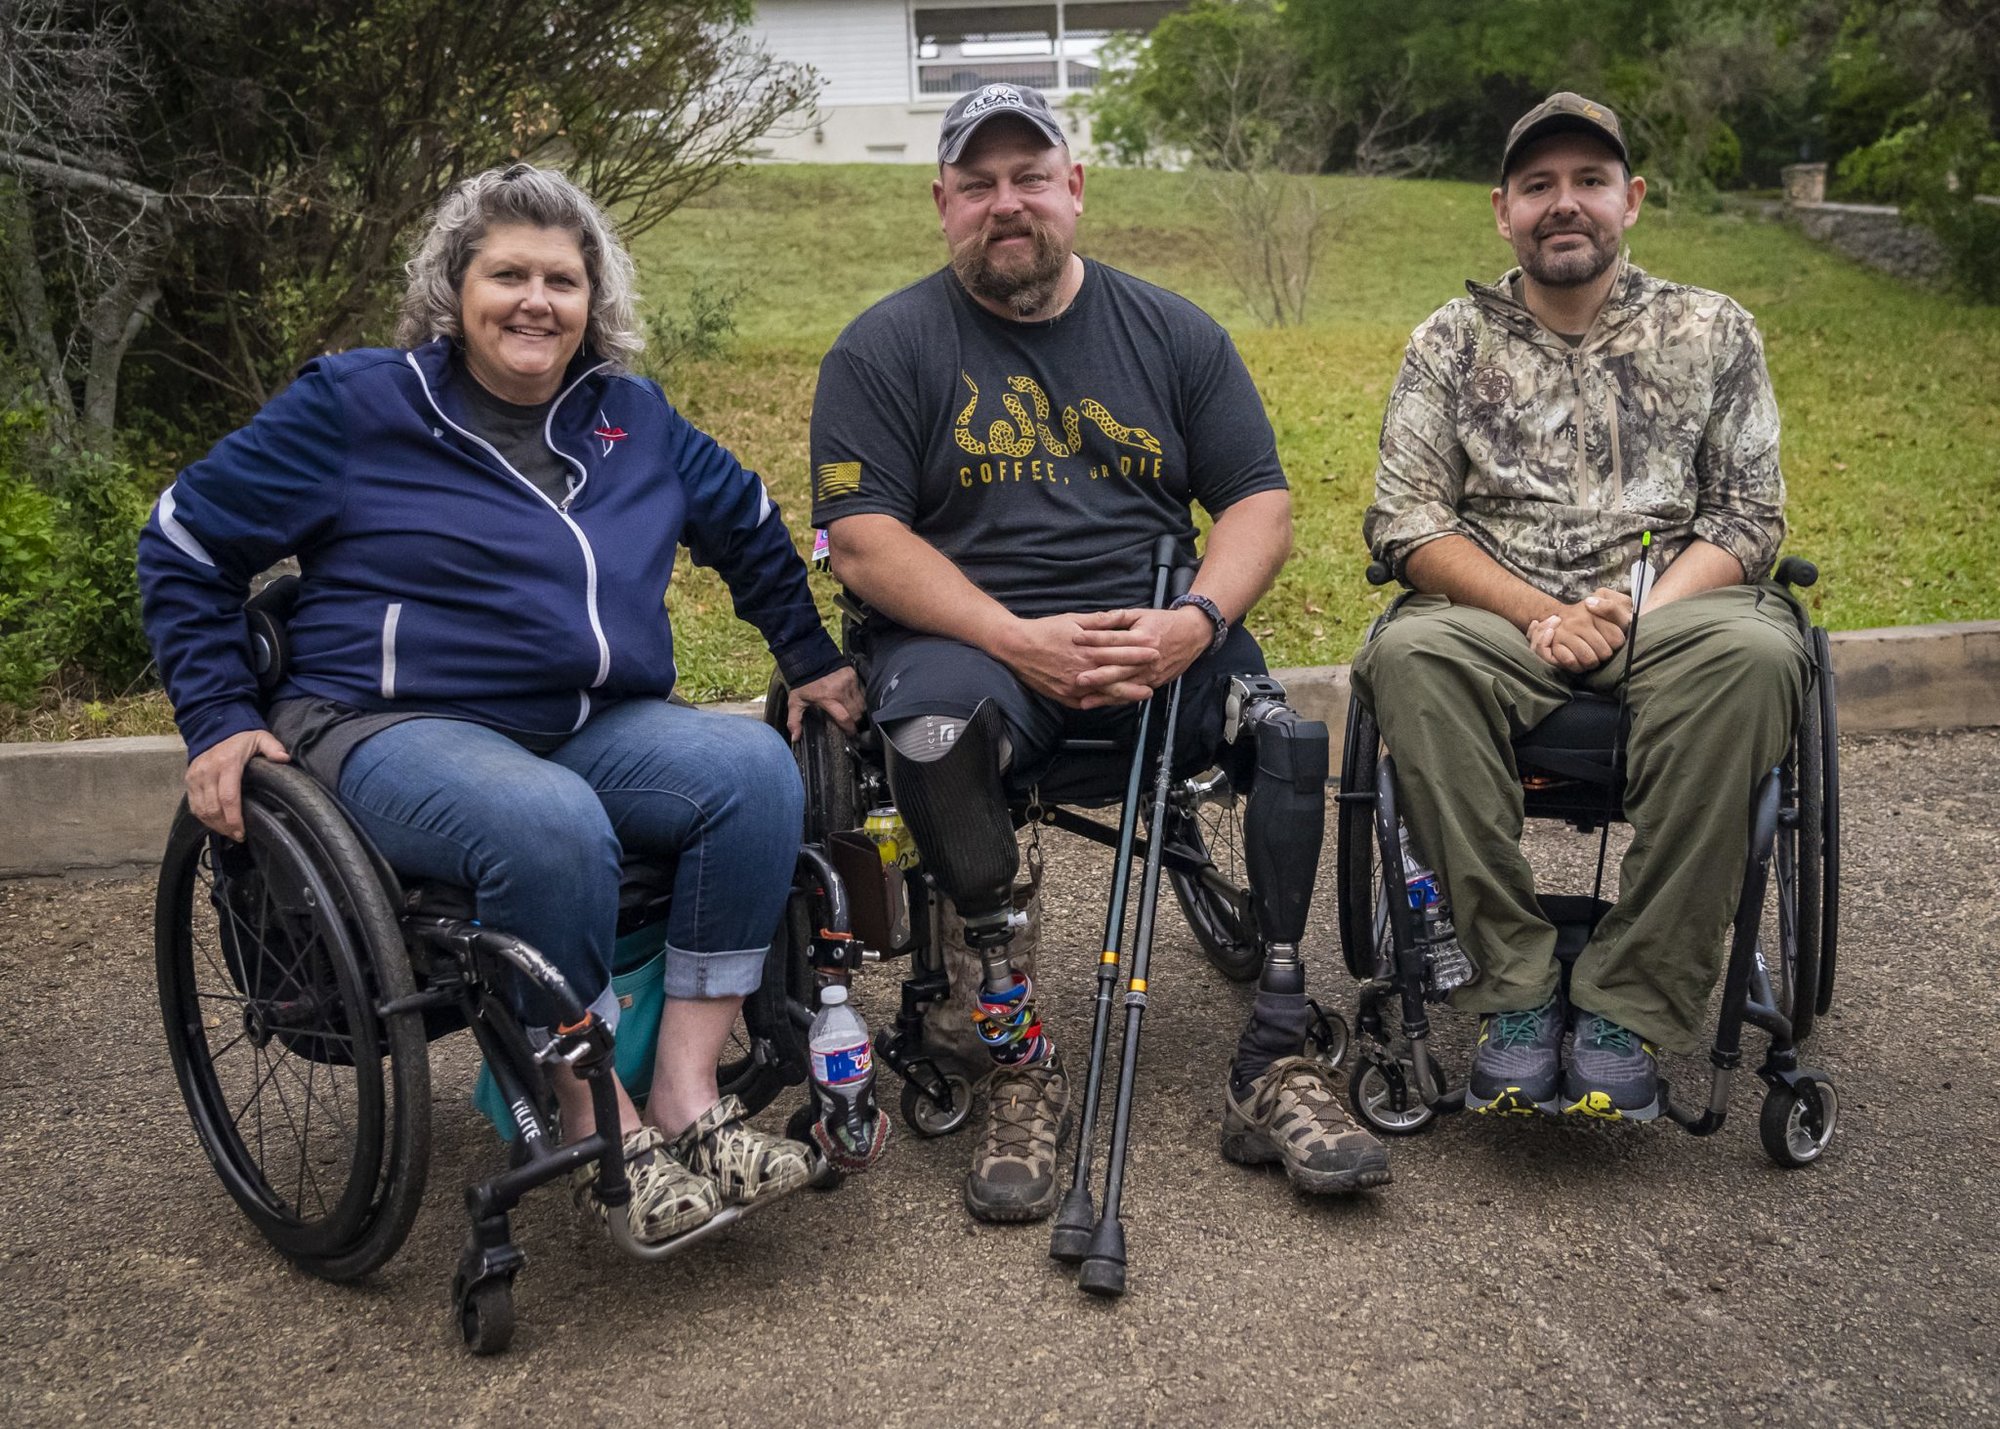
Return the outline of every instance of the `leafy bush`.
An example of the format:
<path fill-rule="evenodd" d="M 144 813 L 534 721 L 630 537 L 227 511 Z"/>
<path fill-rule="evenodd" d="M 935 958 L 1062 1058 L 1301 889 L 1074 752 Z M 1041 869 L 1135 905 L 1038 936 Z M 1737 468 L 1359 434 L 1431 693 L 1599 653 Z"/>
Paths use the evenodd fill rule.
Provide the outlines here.
<path fill-rule="evenodd" d="M 71 451 L 58 458 L 42 445 L 39 417 L 19 410 L 0 411 L 0 701 L 17 705 L 32 703 L 51 682 L 63 678 L 96 693 L 125 692 L 144 675 L 151 659 L 141 626 L 135 560 L 136 538 L 151 503 L 151 483 L 126 463 L 98 454 Z"/>
<path fill-rule="evenodd" d="M 1976 195 L 2000 193 L 2000 144 L 1986 115 L 1971 94 L 1926 100 L 1903 111 L 1896 126 L 1876 142 L 1847 156 L 1839 166 L 1843 192 L 1856 197 L 1901 204 L 1908 217 L 1932 230 L 1947 251 L 1955 280 L 1966 295 L 1983 303 L 2000 303 L 2000 206 L 1980 202 Z"/>

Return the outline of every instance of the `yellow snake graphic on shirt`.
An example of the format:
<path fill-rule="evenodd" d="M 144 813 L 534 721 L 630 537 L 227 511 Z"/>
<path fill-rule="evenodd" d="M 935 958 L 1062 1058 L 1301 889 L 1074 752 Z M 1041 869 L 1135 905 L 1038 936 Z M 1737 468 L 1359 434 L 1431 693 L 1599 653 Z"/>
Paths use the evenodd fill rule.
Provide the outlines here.
<path fill-rule="evenodd" d="M 978 385 L 962 370 L 961 377 L 972 394 L 955 419 L 953 433 L 958 446 L 971 456 L 1031 457 L 1038 442 L 1052 458 L 1074 456 L 1081 446 L 1081 418 L 1088 420 L 1116 443 L 1136 447 L 1155 456 L 1162 454 L 1160 441 L 1148 430 L 1120 423 L 1101 403 L 1089 397 L 1062 410 L 1060 435 L 1048 425 L 1052 409 L 1047 395 L 1033 379 L 1021 375 L 1009 376 L 1001 402 L 1012 421 L 996 419 L 990 423 L 983 443 L 972 431 L 972 420 L 981 398 Z M 1033 405 L 1032 417 L 1022 398 L 1023 394 Z"/>

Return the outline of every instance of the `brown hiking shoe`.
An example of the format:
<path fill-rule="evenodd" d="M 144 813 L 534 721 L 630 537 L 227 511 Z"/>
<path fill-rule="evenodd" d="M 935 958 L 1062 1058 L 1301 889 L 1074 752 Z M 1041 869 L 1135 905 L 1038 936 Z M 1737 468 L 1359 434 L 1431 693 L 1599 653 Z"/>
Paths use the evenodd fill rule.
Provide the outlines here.
<path fill-rule="evenodd" d="M 1058 1203 L 1057 1164 L 1060 1148 L 1072 1129 L 1068 1080 L 1057 1056 L 1026 1068 L 998 1068 L 987 1081 L 986 1124 L 964 1187 L 965 1206 L 976 1219 L 993 1222 L 1024 1222 L 1046 1218 Z"/>
<path fill-rule="evenodd" d="M 1248 1165 L 1282 1162 L 1289 1178 L 1299 1190 L 1319 1194 L 1345 1192 L 1388 1184 L 1392 1178 L 1386 1148 L 1371 1134 L 1350 1121 L 1327 1069 L 1315 1059 L 1301 1056 L 1278 1060 L 1253 1082 L 1243 1102 L 1226 1091 L 1221 1134 L 1221 1153 L 1229 1160 Z"/>
<path fill-rule="evenodd" d="M 667 1147 L 673 1158 L 696 1175 L 709 1179 L 725 1204 L 746 1204 L 759 1199 L 771 1200 L 805 1185 L 812 1173 L 809 1152 L 803 1144 L 757 1131 L 747 1125 L 747 1112 L 739 1097 L 723 1096 Z"/>

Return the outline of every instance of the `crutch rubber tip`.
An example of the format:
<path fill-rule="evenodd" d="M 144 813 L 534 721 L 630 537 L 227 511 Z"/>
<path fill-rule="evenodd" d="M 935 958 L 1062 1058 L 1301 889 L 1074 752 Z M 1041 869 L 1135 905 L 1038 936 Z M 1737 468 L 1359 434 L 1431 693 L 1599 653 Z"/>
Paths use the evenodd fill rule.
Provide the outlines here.
<path fill-rule="evenodd" d="M 1078 1282 L 1081 1288 L 1091 1294 L 1106 1297 L 1123 1296 L 1126 1288 L 1126 1262 L 1124 1230 L 1121 1220 L 1109 1219 L 1100 1223 L 1092 1237 L 1088 1253 L 1081 1266 Z"/>
<path fill-rule="evenodd" d="M 1052 1259 L 1068 1264 L 1077 1264 L 1085 1259 L 1089 1251 L 1095 1216 L 1088 1191 L 1080 1184 L 1073 1187 L 1063 1200 L 1050 1234 L 1049 1254 Z"/>

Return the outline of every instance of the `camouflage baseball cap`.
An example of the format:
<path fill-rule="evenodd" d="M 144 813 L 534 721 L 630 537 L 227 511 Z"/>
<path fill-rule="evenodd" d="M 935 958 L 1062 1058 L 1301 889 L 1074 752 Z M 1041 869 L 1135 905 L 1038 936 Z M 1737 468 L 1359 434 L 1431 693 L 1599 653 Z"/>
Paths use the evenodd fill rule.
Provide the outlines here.
<path fill-rule="evenodd" d="M 1554 93 L 1522 116 L 1510 130 L 1503 153 L 1502 178 L 1510 171 L 1519 152 L 1529 144 L 1549 134 L 1559 132 L 1584 132 L 1600 138 L 1612 148 L 1620 160 L 1629 166 L 1629 156 L 1618 117 L 1609 108 L 1572 92 Z"/>
<path fill-rule="evenodd" d="M 991 83 L 961 97 L 948 110 L 941 124 L 938 155 L 940 164 L 956 164 L 975 131 L 988 120 L 1003 114 L 1012 114 L 1026 119 L 1045 136 L 1052 146 L 1067 146 L 1066 137 L 1042 93 L 1032 87 L 1002 83 Z"/>

